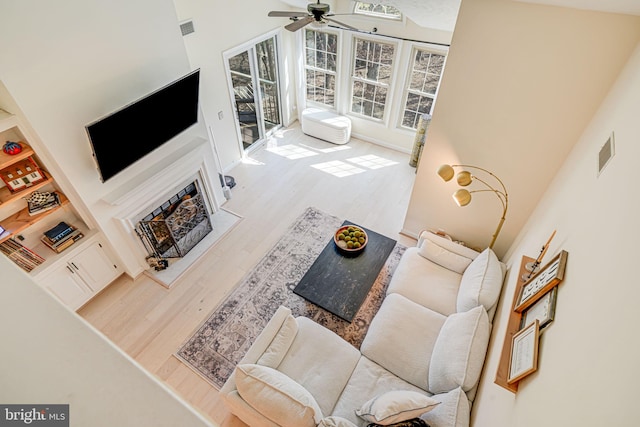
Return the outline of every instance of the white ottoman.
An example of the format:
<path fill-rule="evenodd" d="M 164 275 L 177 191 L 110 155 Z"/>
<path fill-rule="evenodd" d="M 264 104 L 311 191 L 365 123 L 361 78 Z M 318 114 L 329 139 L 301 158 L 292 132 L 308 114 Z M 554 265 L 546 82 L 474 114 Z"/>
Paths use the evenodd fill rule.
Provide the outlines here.
<path fill-rule="evenodd" d="M 351 133 L 351 122 L 349 118 L 338 114 L 334 112 L 315 108 L 307 108 L 302 112 L 301 119 L 301 125 L 303 133 L 335 144 L 345 144 L 349 141 Z"/>

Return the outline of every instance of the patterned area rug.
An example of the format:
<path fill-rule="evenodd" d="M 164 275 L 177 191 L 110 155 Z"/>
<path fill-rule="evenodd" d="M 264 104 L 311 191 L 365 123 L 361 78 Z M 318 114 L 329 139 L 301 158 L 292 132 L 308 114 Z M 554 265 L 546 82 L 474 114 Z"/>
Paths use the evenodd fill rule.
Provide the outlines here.
<path fill-rule="evenodd" d="M 305 316 L 330 329 L 359 349 L 371 321 L 381 305 L 392 274 L 406 248 L 400 244 L 396 245 L 362 306 L 351 323 L 345 321 L 310 303 L 292 292 L 294 288 L 321 252 L 343 220 L 309 207 L 290 228 L 297 235 L 303 235 L 305 239 L 293 239 L 284 235 L 258 264 L 234 289 L 225 301 L 220 304 L 177 352 L 176 356 L 219 389 L 280 305 L 290 308 L 294 316 Z"/>

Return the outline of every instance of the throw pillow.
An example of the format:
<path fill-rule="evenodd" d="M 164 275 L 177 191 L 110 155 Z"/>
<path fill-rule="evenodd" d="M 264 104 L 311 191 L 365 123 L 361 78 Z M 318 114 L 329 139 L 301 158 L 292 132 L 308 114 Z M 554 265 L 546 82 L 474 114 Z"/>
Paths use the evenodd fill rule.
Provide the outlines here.
<path fill-rule="evenodd" d="M 464 273 L 464 272 L 473 260 L 472 259 L 453 252 L 427 239 L 426 238 L 418 252 L 421 256 L 443 267 L 460 274 Z"/>
<path fill-rule="evenodd" d="M 386 426 L 417 417 L 435 408 L 440 402 L 433 399 L 421 393 L 413 391 L 395 390 L 379 395 L 364 403 L 360 409 L 356 410 L 356 415 L 367 421 Z"/>
<path fill-rule="evenodd" d="M 481 305 L 467 312 L 451 314 L 446 320 L 437 338 L 431 358 L 430 368 L 428 375 L 429 391 L 434 394 L 445 393 L 460 387 L 465 391 L 470 390 L 477 383 L 483 366 L 490 335 L 490 326 L 486 309 Z"/>
<path fill-rule="evenodd" d="M 488 247 L 474 260 L 464 272 L 461 281 L 457 299 L 457 312 L 465 312 L 479 305 L 483 305 L 488 312 L 496 303 L 500 294 L 504 277 L 501 264 L 494 252 Z"/>
<path fill-rule="evenodd" d="M 315 427 L 323 418 L 322 412 L 314 398 L 305 388 L 284 374 L 274 369 L 264 366 L 253 364 L 245 364 L 236 366 L 235 375 L 236 385 L 239 394 L 250 406 L 275 423 L 284 427 Z"/>

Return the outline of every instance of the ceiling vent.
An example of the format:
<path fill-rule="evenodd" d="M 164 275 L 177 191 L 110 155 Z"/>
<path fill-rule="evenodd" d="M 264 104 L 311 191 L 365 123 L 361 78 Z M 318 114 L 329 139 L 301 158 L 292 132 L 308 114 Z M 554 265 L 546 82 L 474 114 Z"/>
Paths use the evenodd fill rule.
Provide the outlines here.
<path fill-rule="evenodd" d="M 187 35 L 195 32 L 195 31 L 192 19 L 184 22 L 180 24 L 180 29 L 183 37 Z"/>
<path fill-rule="evenodd" d="M 601 148 L 599 152 L 598 159 L 598 175 L 600 175 L 615 154 L 614 133 L 612 132 L 610 136 L 605 143 Z"/>

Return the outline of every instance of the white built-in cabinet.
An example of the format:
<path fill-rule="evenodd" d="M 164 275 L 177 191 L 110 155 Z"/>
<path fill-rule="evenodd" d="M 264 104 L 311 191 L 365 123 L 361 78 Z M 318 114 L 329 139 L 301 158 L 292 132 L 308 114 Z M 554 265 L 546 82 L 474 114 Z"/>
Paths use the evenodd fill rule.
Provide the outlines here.
<path fill-rule="evenodd" d="M 55 265 L 38 275 L 36 280 L 67 306 L 75 310 L 79 308 L 95 295 L 103 289 L 121 274 L 121 270 L 116 263 L 112 254 L 101 235 L 97 234 L 91 237 L 81 245 L 69 249 L 67 254 L 56 261 Z"/>
<path fill-rule="evenodd" d="M 115 257 L 103 234 L 87 224 L 64 193 L 38 154 L 38 149 L 35 136 L 19 117 L 0 109 L 0 170 L 12 168 L 25 158 L 32 158 L 43 171 L 46 179 L 33 184 L 19 190 L 11 189 L 0 179 L 0 227 L 0 243 L 11 241 L 42 258 L 39 265 L 24 265 L 24 258 L 8 253 L 5 247 L 2 252 L 19 265 L 35 282 L 49 290 L 52 294 L 69 307 L 76 310 L 103 289 L 122 273 L 122 269 L 117 265 Z M 41 239 L 45 231 L 62 221 L 77 228 L 85 236 L 60 253 L 55 252 L 43 243 Z M 25 198 L 36 191 L 56 191 L 60 198 L 60 206 L 45 212 L 34 215 L 29 215 Z M 2 147 L 8 140 L 22 143 L 23 151 L 17 155 L 8 155 L 2 152 Z"/>

